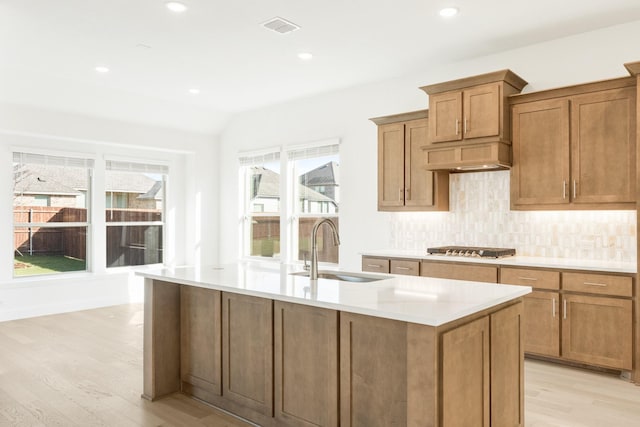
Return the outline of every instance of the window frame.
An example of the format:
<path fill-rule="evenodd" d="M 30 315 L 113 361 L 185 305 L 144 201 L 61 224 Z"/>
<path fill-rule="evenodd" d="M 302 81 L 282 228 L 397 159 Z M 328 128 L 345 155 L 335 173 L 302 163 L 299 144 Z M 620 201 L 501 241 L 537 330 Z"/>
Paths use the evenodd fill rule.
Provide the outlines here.
<path fill-rule="evenodd" d="M 340 155 L 340 142 L 337 138 L 310 143 L 285 146 L 264 150 L 244 152 L 238 153 L 239 165 L 240 201 L 239 205 L 240 215 L 239 250 L 240 259 L 293 264 L 304 264 L 304 259 L 298 259 L 299 247 L 299 222 L 301 218 L 340 218 L 340 213 L 339 207 L 335 213 L 325 212 L 303 212 L 299 204 L 299 185 L 296 167 L 296 161 L 302 158 L 291 158 L 292 153 L 307 150 L 317 150 L 319 155 L 306 158 L 326 156 L 334 154 Z M 280 257 L 251 256 L 251 217 L 274 216 L 276 213 L 250 212 L 251 203 L 249 166 L 242 163 L 251 158 L 257 158 L 266 154 L 274 154 L 279 156 L 280 170 L 280 204 L 278 213 L 280 217 Z M 324 147 L 335 147 L 335 153 L 322 153 Z M 320 262 L 324 265 L 336 267 L 339 263 L 339 258 L 337 263 Z"/>
<path fill-rule="evenodd" d="M 92 199 L 94 192 L 95 157 L 85 153 L 73 153 L 61 151 L 54 152 L 19 148 L 15 147 L 10 149 L 12 154 L 12 164 L 48 165 L 49 161 L 69 163 L 79 162 L 75 165 L 71 164 L 68 166 L 86 169 L 87 177 L 87 189 L 83 196 L 86 212 L 86 221 L 62 222 L 15 222 L 15 197 L 22 197 L 23 193 L 17 194 L 14 187 L 12 193 L 12 243 L 13 265 L 11 279 L 20 281 L 36 279 L 46 277 L 59 277 L 65 275 L 81 275 L 93 272 L 93 220 L 93 208 Z M 16 275 L 15 260 L 15 254 L 17 250 L 14 246 L 15 233 L 17 228 L 41 228 L 48 229 L 85 228 L 85 268 L 81 270 L 73 270 L 48 273 L 24 275 Z M 48 194 L 48 202 L 46 207 L 51 207 L 51 198 Z M 15 187 L 16 181 L 14 177 L 12 182 Z"/>

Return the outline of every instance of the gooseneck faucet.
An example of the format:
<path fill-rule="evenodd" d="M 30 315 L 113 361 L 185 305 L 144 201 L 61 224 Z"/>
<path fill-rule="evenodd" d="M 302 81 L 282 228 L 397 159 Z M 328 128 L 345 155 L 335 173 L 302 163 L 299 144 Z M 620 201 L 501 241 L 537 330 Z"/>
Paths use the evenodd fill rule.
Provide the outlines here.
<path fill-rule="evenodd" d="M 329 225 L 332 231 L 334 244 L 336 246 L 340 244 L 340 241 L 337 229 L 334 223 L 328 218 L 321 218 L 314 224 L 311 235 L 311 255 L 310 276 L 309 274 L 310 280 L 318 280 L 318 264 L 317 253 L 317 233 L 319 228 L 324 224 Z"/>

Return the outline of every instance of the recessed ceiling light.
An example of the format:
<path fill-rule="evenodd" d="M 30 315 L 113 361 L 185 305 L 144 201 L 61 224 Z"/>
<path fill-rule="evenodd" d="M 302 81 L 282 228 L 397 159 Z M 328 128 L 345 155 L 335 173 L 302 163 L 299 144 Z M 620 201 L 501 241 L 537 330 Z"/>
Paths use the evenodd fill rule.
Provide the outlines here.
<path fill-rule="evenodd" d="M 96 66 L 94 70 L 100 73 L 108 73 L 110 71 L 108 67 L 104 66 Z"/>
<path fill-rule="evenodd" d="M 441 17 L 451 17 L 457 15 L 459 11 L 457 8 L 453 7 L 447 7 L 442 9 L 441 9 L 439 13 Z"/>
<path fill-rule="evenodd" d="M 309 52 L 300 52 L 302 53 L 298 53 L 298 58 L 302 60 L 310 60 L 313 58 L 313 54 Z"/>
<path fill-rule="evenodd" d="M 192 95 L 196 95 L 200 93 L 200 90 L 196 88 L 191 88 L 190 90 L 189 88 L 189 93 L 194 94 Z"/>
<path fill-rule="evenodd" d="M 181 13 L 187 10 L 187 6 L 184 3 L 176 1 L 170 1 L 165 3 L 166 7 L 171 11 L 177 13 Z"/>

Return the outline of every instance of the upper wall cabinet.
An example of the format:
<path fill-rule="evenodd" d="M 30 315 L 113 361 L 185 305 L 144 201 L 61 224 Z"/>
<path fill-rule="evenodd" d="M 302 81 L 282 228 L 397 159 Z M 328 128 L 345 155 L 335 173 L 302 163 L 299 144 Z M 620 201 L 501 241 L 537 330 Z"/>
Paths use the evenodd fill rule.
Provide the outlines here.
<path fill-rule="evenodd" d="M 378 125 L 378 210 L 385 211 L 415 211 L 448 210 L 449 181 L 447 172 L 432 172 L 423 168 L 422 148 L 427 142 L 428 124 L 427 109 L 415 112 L 375 118 L 370 119 Z"/>
<path fill-rule="evenodd" d="M 432 170 L 445 169 L 454 170 L 493 167 L 507 167 L 511 164 L 508 146 L 510 142 L 510 125 L 508 105 L 506 97 L 520 92 L 527 82 L 508 69 L 495 72 L 457 80 L 421 87 L 429 96 L 429 135 L 428 140 L 432 145 L 425 148 L 427 168 Z"/>
<path fill-rule="evenodd" d="M 529 210 L 540 209 L 635 209 L 636 137 L 636 95 L 635 78 L 624 78 L 517 96 L 512 98 L 513 146 L 513 164 L 511 176 L 511 209 Z"/>

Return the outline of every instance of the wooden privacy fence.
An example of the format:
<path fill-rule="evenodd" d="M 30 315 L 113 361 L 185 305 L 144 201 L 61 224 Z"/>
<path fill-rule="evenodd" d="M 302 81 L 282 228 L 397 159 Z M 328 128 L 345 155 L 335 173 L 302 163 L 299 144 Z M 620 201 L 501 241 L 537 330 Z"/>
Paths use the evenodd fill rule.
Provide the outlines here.
<path fill-rule="evenodd" d="M 251 255 L 256 256 L 265 256 L 269 257 L 279 252 L 280 228 L 280 217 L 276 216 L 262 216 L 258 217 L 253 217 L 252 230 L 252 246 Z M 339 247 L 334 245 L 332 234 L 330 228 L 326 226 L 322 226 L 319 231 L 318 236 L 318 258 L 320 262 L 338 263 L 339 259 Z M 320 217 L 303 217 L 299 219 L 299 241 L 298 259 L 304 259 L 305 255 L 309 261 L 311 250 L 311 234 L 314 224 Z M 333 216 L 331 219 L 339 230 L 339 219 Z"/>
<path fill-rule="evenodd" d="M 107 228 L 107 258 L 109 266 L 120 265 L 138 265 L 158 262 L 162 262 L 162 226 L 157 225 L 141 226 L 112 226 Z M 87 227 L 26 227 L 14 227 L 14 252 L 28 254 L 61 255 L 84 260 L 86 256 Z M 87 210 L 82 208 L 27 206 L 14 207 L 14 223 L 49 223 L 53 225 L 57 223 L 87 222 Z M 161 211 L 144 209 L 129 210 L 125 209 L 106 210 L 106 222 L 161 221 Z"/>

